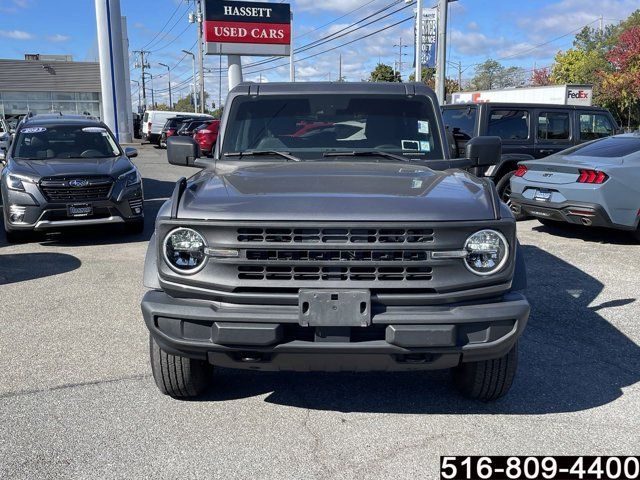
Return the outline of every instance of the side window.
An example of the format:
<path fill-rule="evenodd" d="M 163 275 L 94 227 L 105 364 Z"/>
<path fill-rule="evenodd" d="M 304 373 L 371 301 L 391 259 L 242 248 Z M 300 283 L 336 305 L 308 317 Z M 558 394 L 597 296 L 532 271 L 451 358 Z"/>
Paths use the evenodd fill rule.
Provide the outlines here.
<path fill-rule="evenodd" d="M 538 117 L 538 130 L 537 137 L 541 140 L 569 140 L 570 136 L 570 116 L 568 112 L 541 112 Z"/>
<path fill-rule="evenodd" d="M 445 126 L 447 126 L 456 137 L 461 140 L 470 140 L 474 135 L 476 116 L 477 109 L 474 107 L 468 107 L 466 108 L 449 108 L 443 109 L 443 115 Z"/>
<path fill-rule="evenodd" d="M 614 129 L 609 118 L 605 114 L 592 113 L 580 115 L 580 140 L 592 140 L 613 135 Z"/>
<path fill-rule="evenodd" d="M 491 110 L 487 131 L 487 136 L 498 136 L 505 140 L 513 140 L 520 141 L 529 139 L 529 115 L 527 111 L 523 110 Z"/>

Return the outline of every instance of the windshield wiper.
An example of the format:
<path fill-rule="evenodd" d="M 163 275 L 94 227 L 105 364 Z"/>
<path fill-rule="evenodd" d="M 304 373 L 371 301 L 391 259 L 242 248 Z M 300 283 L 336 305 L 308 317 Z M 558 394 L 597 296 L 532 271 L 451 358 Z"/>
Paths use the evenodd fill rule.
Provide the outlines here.
<path fill-rule="evenodd" d="M 409 163 L 411 162 L 411 159 L 402 156 L 379 150 L 371 150 L 369 151 L 354 151 L 332 152 L 326 152 L 322 155 L 325 157 L 346 156 L 377 156 Z"/>
<path fill-rule="evenodd" d="M 236 157 L 236 155 L 240 159 L 244 156 L 267 156 L 269 155 L 282 157 L 288 160 L 299 162 L 301 159 L 292 155 L 287 152 L 268 150 L 249 150 L 251 151 L 232 152 L 224 153 L 224 156 L 231 157 Z"/>

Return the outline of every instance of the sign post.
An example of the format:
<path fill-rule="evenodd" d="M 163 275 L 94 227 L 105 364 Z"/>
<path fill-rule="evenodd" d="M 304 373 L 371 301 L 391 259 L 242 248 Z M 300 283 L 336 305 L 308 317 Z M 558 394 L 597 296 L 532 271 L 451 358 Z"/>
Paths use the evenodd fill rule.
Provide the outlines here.
<path fill-rule="evenodd" d="M 238 83 L 242 81 L 242 75 L 241 56 L 291 56 L 291 12 L 289 4 L 222 0 L 206 0 L 204 30 L 206 46 L 205 50 L 208 55 L 227 55 L 229 67 L 229 89 L 233 88 Z"/>

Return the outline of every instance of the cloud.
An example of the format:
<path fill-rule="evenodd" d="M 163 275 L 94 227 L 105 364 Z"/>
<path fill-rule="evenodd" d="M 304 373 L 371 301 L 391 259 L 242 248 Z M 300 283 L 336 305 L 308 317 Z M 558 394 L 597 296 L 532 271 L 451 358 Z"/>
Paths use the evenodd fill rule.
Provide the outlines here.
<path fill-rule="evenodd" d="M 453 30 L 451 33 L 451 41 L 457 52 L 473 56 L 479 55 L 490 56 L 494 55 L 497 50 L 506 46 L 508 42 L 502 37 L 490 37 L 480 32 Z"/>
<path fill-rule="evenodd" d="M 0 30 L 0 36 L 3 37 L 12 39 L 17 40 L 31 40 L 35 38 L 33 34 L 26 32 L 18 30 L 14 30 L 8 31 L 4 30 Z"/>
<path fill-rule="evenodd" d="M 65 35 L 59 34 L 54 34 L 56 35 L 47 36 L 47 40 L 51 42 L 59 43 L 69 41 L 70 37 Z"/>
<path fill-rule="evenodd" d="M 311 10 L 316 11 L 323 10 L 344 13 L 356 9 L 362 5 L 362 0 L 326 0 L 322 2 L 319 2 L 315 0 L 297 0 L 295 6 L 296 10 L 303 11 L 307 11 Z"/>

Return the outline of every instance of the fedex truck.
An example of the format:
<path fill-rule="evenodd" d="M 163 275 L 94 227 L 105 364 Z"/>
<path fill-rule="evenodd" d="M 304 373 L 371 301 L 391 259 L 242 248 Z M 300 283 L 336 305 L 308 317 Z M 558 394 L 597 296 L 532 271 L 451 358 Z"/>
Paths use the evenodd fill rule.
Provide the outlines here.
<path fill-rule="evenodd" d="M 542 104 L 591 106 L 593 89 L 592 85 L 559 85 L 536 87 L 502 89 L 468 92 L 458 92 L 452 94 L 451 104 L 484 103 L 488 102 Z"/>

